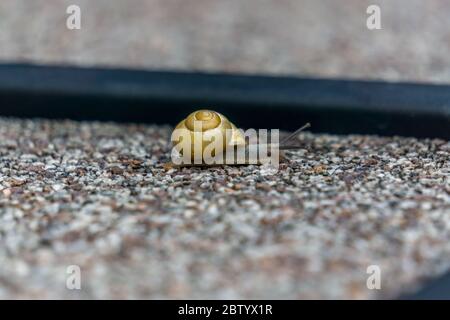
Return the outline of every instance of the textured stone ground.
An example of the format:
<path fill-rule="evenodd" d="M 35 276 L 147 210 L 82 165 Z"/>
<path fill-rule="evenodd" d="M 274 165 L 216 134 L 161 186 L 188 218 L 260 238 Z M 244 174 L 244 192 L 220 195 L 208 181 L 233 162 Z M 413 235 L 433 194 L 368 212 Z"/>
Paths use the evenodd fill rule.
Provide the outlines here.
<path fill-rule="evenodd" d="M 299 141 L 305 148 L 291 153 L 277 174 L 258 166 L 225 167 L 206 169 L 165 169 L 162 164 L 167 158 L 167 141 L 171 127 L 0 119 L 0 298 L 377 298 L 395 297 L 402 291 L 412 290 L 428 277 L 440 274 L 450 268 L 450 143 L 442 140 L 418 140 L 411 138 L 387 138 L 371 136 L 342 136 L 302 134 Z M 82 273 L 82 291 L 70 291 L 65 288 L 67 265 L 80 265 Z M 382 272 L 382 291 L 371 291 L 366 288 L 366 267 L 373 264 L 380 265 Z"/>
<path fill-rule="evenodd" d="M 302 75 L 441 82 L 450 82 L 450 20 L 448 16 L 450 2 L 446 0 L 347 0 L 343 1 L 327 0 L 194 0 L 190 1 L 178 0 L 51 0 L 1 0 L 0 5 L 0 61 L 29 61 L 43 63 L 66 63 L 88 65 L 129 66 L 143 68 L 220 71 L 233 72 L 298 74 Z M 382 11 L 382 31 L 369 31 L 366 27 L 366 8 L 373 3 L 380 4 Z M 78 31 L 66 30 L 66 9 L 69 4 L 79 4 L 82 10 L 82 29 Z"/>

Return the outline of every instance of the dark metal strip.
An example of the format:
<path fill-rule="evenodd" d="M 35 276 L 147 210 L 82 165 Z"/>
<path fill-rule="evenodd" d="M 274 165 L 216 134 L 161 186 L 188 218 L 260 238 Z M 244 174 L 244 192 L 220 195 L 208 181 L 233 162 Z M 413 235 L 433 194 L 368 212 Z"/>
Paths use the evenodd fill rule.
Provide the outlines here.
<path fill-rule="evenodd" d="M 302 78 L 148 71 L 116 69 L 93 69 L 69 67 L 42 66 L 13 64 L 0 66 L 0 115 L 22 117 L 68 118 L 80 120 L 102 120 L 161 123 L 174 124 L 192 110 L 202 108 L 211 108 L 224 113 L 240 127 L 295 129 L 307 121 L 312 123 L 312 131 L 343 134 L 354 133 L 450 138 L 450 86 L 444 85 L 397 83 L 342 80 L 306 79 Z"/>

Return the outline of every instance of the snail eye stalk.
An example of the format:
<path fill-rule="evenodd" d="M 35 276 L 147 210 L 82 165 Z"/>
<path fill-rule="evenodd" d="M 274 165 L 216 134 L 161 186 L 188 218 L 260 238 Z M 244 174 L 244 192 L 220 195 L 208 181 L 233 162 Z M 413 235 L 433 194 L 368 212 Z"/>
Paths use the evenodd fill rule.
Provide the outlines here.
<path fill-rule="evenodd" d="M 308 128 L 311 127 L 310 123 L 306 123 L 305 125 L 298 129 L 294 132 L 285 138 L 280 142 L 280 145 L 284 145 L 289 141 L 297 137 L 299 133 Z"/>

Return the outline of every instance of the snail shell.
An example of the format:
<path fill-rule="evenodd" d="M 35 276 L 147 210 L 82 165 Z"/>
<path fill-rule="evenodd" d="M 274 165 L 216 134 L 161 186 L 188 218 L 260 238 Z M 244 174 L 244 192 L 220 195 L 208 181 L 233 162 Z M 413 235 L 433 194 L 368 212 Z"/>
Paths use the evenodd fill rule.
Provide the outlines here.
<path fill-rule="evenodd" d="M 217 112 L 209 110 L 200 110 L 192 113 L 186 118 L 181 121 L 175 128 L 174 132 L 178 130 L 179 136 L 177 140 L 172 134 L 172 140 L 174 143 L 174 148 L 177 149 L 177 143 L 182 139 L 190 139 L 191 143 L 191 157 L 194 158 L 194 154 L 203 154 L 204 149 L 211 143 L 211 137 L 216 137 L 219 133 L 223 140 L 224 151 L 227 146 L 236 146 L 245 145 L 245 138 L 241 131 L 223 115 Z"/>

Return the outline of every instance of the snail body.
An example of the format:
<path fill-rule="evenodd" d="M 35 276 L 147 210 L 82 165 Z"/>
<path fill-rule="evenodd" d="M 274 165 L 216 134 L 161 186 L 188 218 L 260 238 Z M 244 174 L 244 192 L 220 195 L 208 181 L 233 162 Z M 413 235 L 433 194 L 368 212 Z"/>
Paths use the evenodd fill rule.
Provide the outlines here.
<path fill-rule="evenodd" d="M 221 164 L 234 165 L 257 164 L 278 163 L 281 149 L 296 148 L 283 145 L 278 143 L 278 130 L 272 130 L 270 143 L 259 141 L 259 137 L 253 129 L 253 138 L 246 140 L 248 137 L 243 131 L 239 129 L 223 115 L 217 112 L 209 110 L 200 110 L 190 114 L 187 118 L 183 119 L 175 128 L 172 134 L 171 139 L 173 146 L 171 157 L 173 164 L 177 165 L 186 166 L 223 165 Z M 265 135 L 267 139 L 267 130 L 265 130 Z"/>

